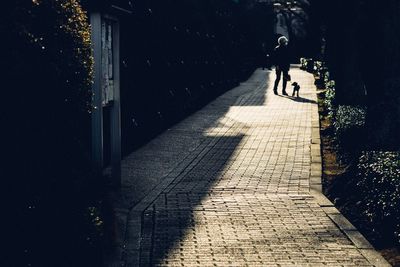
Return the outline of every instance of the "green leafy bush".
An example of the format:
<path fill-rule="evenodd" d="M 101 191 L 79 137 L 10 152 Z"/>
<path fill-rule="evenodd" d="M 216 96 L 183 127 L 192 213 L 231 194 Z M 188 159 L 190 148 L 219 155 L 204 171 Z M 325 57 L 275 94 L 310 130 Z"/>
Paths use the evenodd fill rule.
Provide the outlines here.
<path fill-rule="evenodd" d="M 330 76 L 331 76 L 329 71 L 327 68 L 327 71 L 326 71 L 324 76 L 325 86 L 328 86 L 328 83 L 331 81 Z"/>
<path fill-rule="evenodd" d="M 335 115 L 335 109 L 336 111 L 335 104 L 335 91 L 334 82 L 333 80 L 326 83 L 326 87 L 327 89 L 325 93 L 324 104 L 326 106 L 328 113 L 328 117 L 332 119 Z"/>
<path fill-rule="evenodd" d="M 314 70 L 314 60 L 311 58 L 300 58 L 301 68 L 302 69 L 307 71 L 308 72 L 312 73 Z"/>
<path fill-rule="evenodd" d="M 5 53 L 2 57 L 2 65 L 7 67 L 3 72 L 3 100 L 1 107 L 1 123 L 7 127 L 7 131 L 1 131 L 1 140 L 7 140 L 2 147 L 2 151 L 7 157 L 3 160 L 4 166 L 0 170 L 0 177 L 4 177 L 2 187 L 7 189 L 8 209 L 4 220 L 8 226 L 6 234 L 1 236 L 10 251 L 0 258 L 0 266 L 50 266 L 56 264 L 62 266 L 79 266 L 78 262 L 86 266 L 92 265 L 90 261 L 93 245 L 86 240 L 96 228 L 88 218 L 88 207 L 98 205 L 93 192 L 100 184 L 92 175 L 90 168 L 90 131 L 91 89 L 93 59 L 91 55 L 90 30 L 87 17 L 78 0 L 16 0 L 5 3 L 0 25 L 4 37 L 7 41 L 3 43 Z"/>
<path fill-rule="evenodd" d="M 303 70 L 307 70 L 307 65 L 309 60 L 310 62 L 310 59 L 308 58 L 300 58 L 300 64 L 301 64 L 300 68 Z"/>
<path fill-rule="evenodd" d="M 321 61 L 314 61 L 314 65 L 313 70 L 315 74 L 319 73 L 320 71 L 323 67 L 323 62 Z"/>
<path fill-rule="evenodd" d="M 314 62 L 314 72 L 315 80 L 314 84 L 316 85 L 318 89 L 325 89 L 326 87 L 326 75 L 325 75 L 328 71 L 328 69 L 323 62 L 319 61 L 315 61 L 317 62 Z"/>
<path fill-rule="evenodd" d="M 335 135 L 335 139 L 339 147 L 348 151 L 345 152 L 356 151 L 363 147 L 364 137 L 363 133 L 366 115 L 366 111 L 365 107 L 345 105 L 337 105 L 336 100 L 336 84 L 334 80 L 330 80 L 330 74 L 328 70 L 324 71 L 325 88 L 326 88 L 324 100 L 324 104 L 328 113 L 328 117 L 332 123 Z"/>
<path fill-rule="evenodd" d="M 339 105 L 335 111 L 335 116 L 333 120 L 333 124 L 335 131 L 336 139 L 341 149 L 346 150 L 343 152 L 351 152 L 357 157 L 356 152 L 363 148 L 365 144 L 365 136 L 364 131 L 365 119 L 366 113 L 365 108 L 361 107 L 345 105 Z M 351 157 L 353 155 L 348 155 Z"/>
<path fill-rule="evenodd" d="M 336 111 L 336 115 L 335 120 L 333 124 L 337 133 L 340 133 L 350 129 L 354 127 L 363 127 L 365 124 L 365 120 L 366 112 L 365 108 L 353 106 L 345 105 L 339 105 Z"/>
<path fill-rule="evenodd" d="M 400 156 L 400 152 L 374 151 L 364 151 L 360 157 L 358 167 L 359 172 L 358 175 L 359 181 L 357 185 L 361 191 L 361 195 L 363 196 L 362 203 L 365 211 L 365 215 L 373 222 L 377 225 L 385 225 L 384 230 L 387 235 L 391 236 L 400 242 Z"/>
<path fill-rule="evenodd" d="M 357 159 L 359 151 L 365 147 L 365 119 L 366 113 L 365 108 L 361 107 L 345 105 L 340 105 L 336 107 L 333 103 L 334 101 L 334 90 L 328 89 L 326 103 L 329 112 L 328 115 L 331 119 L 334 131 L 334 135 L 338 149 L 342 151 L 343 156 L 347 155 L 341 159 L 345 160 Z"/>

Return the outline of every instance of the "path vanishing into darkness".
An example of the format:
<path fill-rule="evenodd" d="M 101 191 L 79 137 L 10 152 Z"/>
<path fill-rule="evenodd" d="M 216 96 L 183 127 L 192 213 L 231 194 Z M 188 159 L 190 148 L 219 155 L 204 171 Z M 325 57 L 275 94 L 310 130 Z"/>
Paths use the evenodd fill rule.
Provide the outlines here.
<path fill-rule="evenodd" d="M 173 127 L 124 159 L 123 164 L 123 186 L 121 194 L 115 197 L 117 220 L 117 248 L 113 259 L 108 262 L 110 266 L 390 266 L 357 231 L 321 193 L 321 163 L 317 99 L 313 76 L 294 65 L 291 70 L 292 79 L 301 85 L 300 98 L 288 97 L 274 95 L 272 91 L 274 76 L 273 71 L 259 69 L 245 82 L 221 96 L 199 111 Z M 287 93 L 291 93 L 290 85 Z"/>

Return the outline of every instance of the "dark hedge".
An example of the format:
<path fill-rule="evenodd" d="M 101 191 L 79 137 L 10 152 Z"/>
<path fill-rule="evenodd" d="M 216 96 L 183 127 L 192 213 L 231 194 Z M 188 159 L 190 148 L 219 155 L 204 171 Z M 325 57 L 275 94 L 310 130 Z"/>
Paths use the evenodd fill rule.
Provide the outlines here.
<path fill-rule="evenodd" d="M 91 181 L 89 145 L 90 131 L 90 108 L 92 69 L 93 61 L 90 48 L 90 30 L 85 13 L 77 0 L 34 0 L 30 1 L 14 0 L 4 4 L 0 24 L 4 39 L 2 46 L 3 102 L 1 106 L 1 134 L 3 158 L 1 172 L 3 195 L 7 201 L 2 213 L 3 231 L 2 240 L 7 250 L 1 253 L 0 266 L 93 266 L 90 253 L 96 253 L 96 241 L 91 241 L 99 236 L 95 226 L 91 222 L 96 214 L 89 207 L 96 206 L 93 187 L 97 187 L 101 183 Z"/>
<path fill-rule="evenodd" d="M 365 216 L 375 225 L 382 226 L 380 230 L 381 234 L 385 239 L 395 241 L 398 245 L 400 241 L 400 212 L 399 208 L 400 202 L 400 153 L 397 151 L 363 151 L 360 157 L 358 165 L 358 188 L 361 192 L 362 198 L 359 204 L 363 211 Z"/>

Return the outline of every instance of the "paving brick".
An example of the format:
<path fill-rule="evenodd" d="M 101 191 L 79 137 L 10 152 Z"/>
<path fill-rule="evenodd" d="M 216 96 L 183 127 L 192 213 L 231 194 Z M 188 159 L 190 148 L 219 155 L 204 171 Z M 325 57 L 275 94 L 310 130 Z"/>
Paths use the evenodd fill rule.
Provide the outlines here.
<path fill-rule="evenodd" d="M 126 165 L 126 171 L 131 174 L 125 177 L 125 200 L 133 200 L 130 189 L 138 178 L 131 178 L 136 175 L 145 179 L 144 173 L 148 173 L 151 181 L 159 181 L 152 190 L 140 193 L 145 197 L 131 210 L 135 213 L 128 220 L 128 242 L 134 242 L 128 249 L 127 266 L 140 262 L 141 266 L 373 266 L 368 257 L 376 262 L 383 261 L 370 251 L 362 251 L 367 245 L 349 222 L 334 209 L 331 202 L 319 193 L 321 186 L 320 144 L 316 98 L 313 76 L 294 67 L 291 71 L 291 77 L 301 85 L 300 98 L 276 96 L 272 93 L 273 72 L 257 70 L 249 80 L 223 95 L 192 116 L 177 125 L 140 150 L 129 156 Z M 344 224 L 344 231 L 351 230 L 350 238 L 339 229 L 335 221 Z M 144 161 L 142 168 L 133 169 L 140 164 L 140 160 Z M 137 242 L 140 244 L 140 254 L 136 253 Z"/>

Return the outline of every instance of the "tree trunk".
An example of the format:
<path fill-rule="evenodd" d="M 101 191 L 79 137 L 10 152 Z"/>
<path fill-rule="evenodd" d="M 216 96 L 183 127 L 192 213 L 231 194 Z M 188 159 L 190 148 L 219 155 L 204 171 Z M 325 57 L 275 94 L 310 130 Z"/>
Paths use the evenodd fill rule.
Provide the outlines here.
<path fill-rule="evenodd" d="M 399 50 L 400 44 L 400 37 L 398 33 L 400 32 L 400 2 L 393 0 L 387 0 L 385 4 L 372 1 L 365 5 L 365 19 L 360 21 L 363 28 L 363 38 L 360 43 L 363 59 L 363 75 L 365 79 L 368 96 L 367 126 L 369 130 L 369 142 L 372 148 L 377 149 L 395 150 L 400 148 L 399 136 L 400 132 L 400 54 Z"/>

